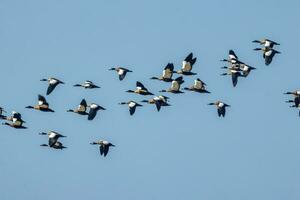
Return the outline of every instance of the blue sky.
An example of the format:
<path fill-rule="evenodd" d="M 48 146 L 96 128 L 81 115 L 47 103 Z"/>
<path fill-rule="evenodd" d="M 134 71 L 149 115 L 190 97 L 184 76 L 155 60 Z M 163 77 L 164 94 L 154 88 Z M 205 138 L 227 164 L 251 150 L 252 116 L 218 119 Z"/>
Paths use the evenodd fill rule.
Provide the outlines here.
<path fill-rule="evenodd" d="M 282 92 L 299 88 L 299 70 L 297 63 L 300 29 L 297 25 L 300 18 L 299 1 L 244 1 L 226 0 L 198 1 L 194 0 L 178 1 L 140 1 L 136 0 L 88 1 L 60 0 L 46 1 L 30 0 L 26 1 L 2 0 L 0 4 L 0 38 L 1 94 L 0 105 L 10 112 L 14 110 L 21 112 L 29 130 L 16 130 L 0 125 L 0 199 L 6 200 L 25 199 L 87 199 L 155 199 L 260 200 L 298 200 L 300 196 L 300 151 L 299 118 L 297 109 L 291 109 L 283 102 L 288 99 Z M 193 77 L 185 77 L 184 87 L 191 85 L 195 77 L 203 80 L 211 94 L 197 94 L 188 92 L 180 95 L 169 95 L 172 106 L 163 109 L 158 113 L 153 105 L 147 105 L 137 110 L 134 116 L 130 116 L 126 107 L 117 104 L 122 101 L 133 100 L 139 101 L 145 98 L 124 91 L 135 88 L 135 81 L 141 81 L 154 93 L 169 86 L 169 84 L 148 79 L 159 74 L 168 62 L 173 62 L 176 69 L 180 68 L 182 61 L 190 51 L 198 58 L 194 68 L 198 75 Z M 241 60 L 257 68 L 250 76 L 239 81 L 237 87 L 233 88 L 229 77 L 220 77 L 222 64 L 219 60 L 227 57 L 228 49 L 233 49 Z M 37 94 L 45 94 L 47 85 L 39 80 L 51 76 L 64 80 L 66 84 L 58 87 L 47 99 L 55 113 L 44 113 L 25 109 L 25 106 L 37 103 Z M 278 41 L 281 45 L 277 49 L 283 53 L 275 57 L 271 66 L 265 66 L 261 53 L 251 50 L 257 46 L 250 41 L 265 37 Z M 107 108 L 92 121 L 65 111 L 78 105 L 82 98 Z M 40 131 L 56 130 L 68 137 L 61 140 L 68 148 L 62 151 L 39 147 L 48 139 L 38 135 Z M 116 145 L 105 158 L 99 156 L 98 148 L 88 143 L 98 139 L 106 139 Z M 206 104 L 219 99 L 231 105 L 225 118 L 218 118 L 215 109 Z M 133 70 L 121 83 L 115 73 L 107 69 L 117 65 L 125 66 Z M 89 79 L 102 87 L 96 90 L 85 90 L 71 86 Z"/>

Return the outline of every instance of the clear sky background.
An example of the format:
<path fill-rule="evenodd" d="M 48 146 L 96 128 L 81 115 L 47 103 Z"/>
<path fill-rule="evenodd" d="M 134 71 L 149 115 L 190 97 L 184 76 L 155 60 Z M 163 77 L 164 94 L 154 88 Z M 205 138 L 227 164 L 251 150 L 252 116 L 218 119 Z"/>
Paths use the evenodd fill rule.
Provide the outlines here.
<path fill-rule="evenodd" d="M 100 0 L 54 0 L 50 1 L 30 0 L 0 0 L 0 46 L 1 92 L 0 105 L 10 113 L 14 110 L 21 112 L 29 130 L 16 130 L 6 126 L 0 126 L 0 200 L 36 199 L 108 199 L 149 200 L 170 199 L 174 200 L 191 199 L 222 200 L 298 200 L 300 196 L 300 120 L 297 109 L 290 109 L 284 101 L 290 99 L 282 93 L 299 88 L 299 35 L 300 1 L 251 1 L 217 0 L 206 1 L 188 0 L 182 1 Z M 122 101 L 143 100 L 142 96 L 126 93 L 126 89 L 134 89 L 137 79 L 157 95 L 160 89 L 168 88 L 170 84 L 148 79 L 160 75 L 164 66 L 169 62 L 174 62 L 176 70 L 180 68 L 182 61 L 191 51 L 198 58 L 193 70 L 199 75 L 185 78 L 184 86 L 190 86 L 196 77 L 203 80 L 211 94 L 200 94 L 189 92 L 178 95 L 169 94 L 171 107 L 164 108 L 158 113 L 152 104 L 138 108 L 134 116 L 130 116 L 127 107 L 117 104 Z M 221 77 L 223 63 L 218 60 L 227 57 L 229 49 L 233 49 L 241 60 L 256 68 L 246 79 L 240 79 L 237 87 L 233 89 L 230 77 Z M 59 85 L 47 99 L 55 113 L 46 113 L 25 109 L 27 105 L 37 104 L 37 95 L 46 93 L 47 84 L 38 80 L 52 76 L 65 81 L 66 85 Z M 250 41 L 267 37 L 282 44 L 276 48 L 283 53 L 275 57 L 270 66 L 265 66 L 261 53 L 251 50 L 258 46 Z M 83 97 L 106 108 L 92 122 L 81 116 L 65 111 L 77 106 Z M 48 139 L 37 133 L 54 129 L 68 137 L 61 140 L 68 148 L 63 151 L 40 147 Z M 105 139 L 115 144 L 106 158 L 100 157 L 98 147 L 88 144 L 96 139 Z M 218 118 L 215 108 L 206 104 L 219 99 L 231 105 L 225 118 Z M 121 83 L 115 73 L 107 69 L 117 65 L 125 66 L 134 70 Z M 85 90 L 71 85 L 92 79 L 101 89 Z"/>

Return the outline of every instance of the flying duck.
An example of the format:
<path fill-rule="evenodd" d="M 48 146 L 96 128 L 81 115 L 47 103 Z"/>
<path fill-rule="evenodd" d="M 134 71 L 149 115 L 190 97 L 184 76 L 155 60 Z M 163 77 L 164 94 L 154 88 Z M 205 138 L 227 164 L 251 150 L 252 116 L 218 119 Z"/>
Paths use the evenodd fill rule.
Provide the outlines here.
<path fill-rule="evenodd" d="M 273 48 L 274 45 L 280 45 L 280 44 L 274 41 L 267 39 L 264 39 L 260 40 L 255 40 L 251 42 L 255 43 L 259 43 L 260 45 L 264 45 L 266 47 Z"/>
<path fill-rule="evenodd" d="M 20 113 L 13 111 L 12 114 L 12 116 L 4 118 L 8 121 L 10 121 L 13 123 L 8 123 L 6 122 L 2 124 L 5 125 L 18 129 L 27 129 L 27 127 L 25 127 L 24 128 L 23 123 L 25 123 L 25 121 L 23 121 Z"/>
<path fill-rule="evenodd" d="M 6 119 L 6 116 L 2 115 L 3 113 L 7 113 L 6 112 L 1 106 L 0 109 L 0 119 Z"/>
<path fill-rule="evenodd" d="M 94 103 L 91 104 L 86 107 L 89 107 L 90 109 L 88 115 L 88 120 L 92 120 L 94 119 L 96 115 L 99 110 L 106 110 L 106 109 Z"/>
<path fill-rule="evenodd" d="M 89 143 L 92 145 L 100 145 L 99 150 L 100 148 L 100 155 L 103 155 L 105 158 L 107 154 L 109 150 L 109 149 L 111 146 L 114 147 L 116 146 L 111 143 L 107 141 L 103 140 L 100 140 L 95 142 Z"/>
<path fill-rule="evenodd" d="M 233 70 L 242 72 L 243 77 L 247 77 L 250 73 L 251 71 L 257 69 L 244 63 L 240 63 L 238 64 L 231 64 L 231 66 L 229 67 L 225 66 L 220 68 L 224 69 Z"/>
<path fill-rule="evenodd" d="M 179 77 L 178 77 L 172 81 L 171 86 L 171 87 L 166 90 L 162 90 L 159 92 L 168 92 L 176 94 L 178 93 L 182 93 L 184 92 L 180 91 L 180 87 L 182 83 L 184 83 L 183 77 L 181 76 Z"/>
<path fill-rule="evenodd" d="M 49 84 L 47 91 L 46 95 L 47 94 L 48 95 L 55 89 L 58 84 L 63 84 L 65 83 L 55 78 L 49 78 L 47 79 L 42 79 L 39 81 L 47 81 Z"/>
<path fill-rule="evenodd" d="M 38 105 L 32 106 L 28 106 L 25 108 L 39 110 L 45 112 L 53 112 L 55 111 L 51 109 L 50 110 L 49 105 L 44 96 L 40 95 L 38 95 Z"/>
<path fill-rule="evenodd" d="M 89 89 L 100 88 L 100 87 L 96 85 L 91 81 L 87 80 L 82 84 L 76 84 L 72 86 L 77 87 L 82 87 L 86 89 Z"/>
<path fill-rule="evenodd" d="M 184 60 L 182 63 L 182 69 L 176 72 L 177 74 L 188 75 L 194 75 L 198 74 L 196 73 L 191 72 L 192 68 L 195 63 L 197 59 L 196 56 L 194 59 L 193 57 L 193 53 L 190 53 Z"/>
<path fill-rule="evenodd" d="M 295 90 L 295 91 L 283 93 L 288 95 L 292 95 L 294 96 L 294 100 L 289 100 L 285 102 L 289 103 L 294 103 L 294 106 L 291 107 L 297 107 L 298 109 L 300 102 L 300 92 L 299 90 Z"/>
<path fill-rule="evenodd" d="M 189 88 L 185 87 L 184 89 L 186 90 L 193 91 L 201 93 L 210 93 L 210 92 L 206 90 L 205 85 L 206 87 L 206 84 L 198 78 L 194 81 L 194 85 L 193 85 L 190 87 Z"/>
<path fill-rule="evenodd" d="M 262 48 L 256 48 L 253 50 L 258 51 L 260 50 L 263 51 L 263 57 L 265 60 L 265 65 L 269 65 L 272 61 L 272 60 L 275 55 L 275 54 L 279 54 L 282 53 L 269 47 L 264 47 Z"/>
<path fill-rule="evenodd" d="M 222 117 L 220 116 L 225 117 L 226 109 L 224 108 L 229 107 L 231 106 L 227 104 L 220 101 L 216 101 L 218 102 L 210 103 L 207 105 L 215 105 L 217 108 L 218 116 L 220 117 Z"/>
<path fill-rule="evenodd" d="M 129 108 L 129 112 L 131 116 L 132 115 L 135 113 L 136 107 L 140 107 L 143 105 L 136 103 L 138 102 L 132 101 L 128 101 L 130 102 L 122 102 L 118 104 L 122 105 L 126 105 L 127 104 Z"/>
<path fill-rule="evenodd" d="M 137 81 L 136 84 L 136 89 L 135 91 L 131 90 L 127 90 L 126 92 L 139 94 L 142 95 L 153 95 L 152 93 L 148 91 L 148 90 L 141 82 Z"/>
<path fill-rule="evenodd" d="M 232 83 L 235 88 L 236 86 L 238 81 L 238 77 L 244 77 L 240 71 L 238 70 L 231 69 L 227 72 L 220 75 L 223 76 L 230 75 L 232 78 Z"/>
<path fill-rule="evenodd" d="M 60 134 L 54 131 L 51 131 L 47 133 L 43 132 L 38 134 L 43 135 L 48 135 L 49 140 L 48 141 L 48 145 L 46 144 L 39 145 L 42 146 L 48 146 L 55 149 L 61 149 L 66 148 L 62 143 L 57 140 L 62 137 L 67 137 L 65 136 Z"/>
<path fill-rule="evenodd" d="M 168 63 L 164 69 L 163 72 L 162 76 L 158 77 L 153 77 L 150 79 L 158 80 L 166 82 L 170 82 L 174 80 L 172 78 L 174 71 L 174 67 L 173 63 Z"/>
<path fill-rule="evenodd" d="M 131 70 L 121 67 L 117 67 L 115 68 L 111 68 L 108 70 L 113 70 L 117 72 L 119 76 L 119 80 L 122 81 L 125 77 L 128 71 L 129 72 L 133 72 Z"/>
<path fill-rule="evenodd" d="M 164 96 L 162 95 L 158 95 L 160 96 L 155 96 L 154 98 L 147 100 L 142 100 L 141 102 L 147 103 L 150 104 L 155 104 L 158 112 L 159 112 L 162 106 L 169 106 L 171 105 L 167 103 L 167 102 L 169 98 L 169 97 Z"/>
<path fill-rule="evenodd" d="M 82 99 L 82 100 L 79 105 L 77 109 L 74 110 L 72 109 L 67 110 L 67 112 L 71 112 L 76 113 L 82 115 L 88 115 L 87 111 L 86 113 L 87 108 L 87 104 L 85 99 Z"/>

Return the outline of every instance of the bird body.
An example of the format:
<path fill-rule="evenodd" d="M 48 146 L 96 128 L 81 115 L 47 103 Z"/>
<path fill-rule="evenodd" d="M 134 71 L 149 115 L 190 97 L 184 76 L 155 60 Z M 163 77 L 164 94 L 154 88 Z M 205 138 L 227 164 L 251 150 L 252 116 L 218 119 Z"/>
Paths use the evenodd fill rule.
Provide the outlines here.
<path fill-rule="evenodd" d="M 75 84 L 74 87 L 82 87 L 86 89 L 89 89 L 100 88 L 100 87 L 96 85 L 91 81 L 87 81 L 89 80 L 86 81 L 82 84 Z"/>
<path fill-rule="evenodd" d="M 64 84 L 64 82 L 63 82 L 58 79 L 50 77 L 51 78 L 46 79 L 42 79 L 39 81 L 47 81 L 49 85 L 48 86 L 46 94 L 48 95 L 52 93 L 52 92 L 56 87 L 58 84 Z"/>
<path fill-rule="evenodd" d="M 116 146 L 111 143 L 107 141 L 104 140 L 100 140 L 95 142 L 89 143 L 92 145 L 101 145 L 99 146 L 100 154 L 101 156 L 102 154 L 105 158 L 108 153 L 110 147 L 114 147 Z"/>
<path fill-rule="evenodd" d="M 150 79 L 158 80 L 166 82 L 170 82 L 174 80 L 172 78 L 174 71 L 174 67 L 173 63 L 168 63 L 166 67 L 164 68 L 162 76 L 158 77 L 153 77 Z"/>
<path fill-rule="evenodd" d="M 108 70 L 112 70 L 116 71 L 119 76 L 119 80 L 122 81 L 125 77 L 128 72 L 133 72 L 131 70 L 121 67 L 114 67 L 116 68 L 111 68 Z"/>
<path fill-rule="evenodd" d="M 278 54 L 282 53 L 269 47 L 264 47 L 262 48 L 256 48 L 253 50 L 257 51 L 261 50 L 263 53 L 263 57 L 265 60 L 265 65 L 267 65 L 271 64 L 272 61 L 274 56 L 277 54 Z"/>
<path fill-rule="evenodd" d="M 217 108 L 217 112 L 219 117 L 225 117 L 226 109 L 226 107 L 230 107 L 231 106 L 225 103 L 220 101 L 217 101 L 213 103 L 209 103 L 208 105 L 215 105 Z"/>
<path fill-rule="evenodd" d="M 181 84 L 184 83 L 183 77 L 181 76 L 175 79 L 171 82 L 171 87 L 165 90 L 161 90 L 160 92 L 168 92 L 176 94 L 180 93 L 184 93 L 181 91 L 180 90 Z"/>
<path fill-rule="evenodd" d="M 82 99 L 82 100 L 78 106 L 78 108 L 74 110 L 70 109 L 66 111 L 68 112 L 72 112 L 76 113 L 80 115 L 88 115 L 87 111 L 86 113 L 87 108 L 87 104 L 85 99 Z"/>
<path fill-rule="evenodd" d="M 133 90 L 127 90 L 126 92 L 139 94 L 142 95 L 152 95 L 154 94 L 148 91 L 148 90 L 141 82 L 137 81 L 136 84 L 136 88 L 133 92 Z"/>
<path fill-rule="evenodd" d="M 38 105 L 32 106 L 27 106 L 26 108 L 38 110 L 45 112 L 53 112 L 55 111 L 51 109 L 50 110 L 49 105 L 44 96 L 40 95 L 38 95 Z"/>
<path fill-rule="evenodd" d="M 184 60 L 182 63 L 182 68 L 176 72 L 177 74 L 188 75 L 195 75 L 198 73 L 193 73 L 192 70 L 193 66 L 195 63 L 197 59 L 196 56 L 194 59 L 193 57 L 193 53 L 190 53 Z"/>
<path fill-rule="evenodd" d="M 191 87 L 187 88 L 188 87 L 183 88 L 186 90 L 193 91 L 200 93 L 209 93 L 211 92 L 207 91 L 205 85 L 206 87 L 206 84 L 198 78 L 194 81 L 194 83 Z"/>
<path fill-rule="evenodd" d="M 9 117 L 5 117 L 5 118 L 7 121 L 11 121 L 13 123 L 10 123 L 6 122 L 2 124 L 5 125 L 18 129 L 27 129 L 27 127 L 23 126 L 23 122 L 24 124 L 25 122 L 26 121 L 22 120 L 21 114 L 17 112 L 13 111 L 12 114 L 13 115 Z"/>
<path fill-rule="evenodd" d="M 63 146 L 61 142 L 58 141 L 59 138 L 66 137 L 66 136 L 60 134 L 60 133 L 53 131 L 49 131 L 48 133 L 42 132 L 43 133 L 39 133 L 39 135 L 47 135 L 48 137 L 48 145 L 47 144 L 43 144 L 39 146 L 48 146 L 52 148 L 56 149 L 60 149 L 67 148 Z"/>
<path fill-rule="evenodd" d="M 131 116 L 132 115 L 135 113 L 136 107 L 140 107 L 143 105 L 136 103 L 138 102 L 133 101 L 129 101 L 127 102 L 123 102 L 119 103 L 122 105 L 126 105 L 127 104 L 129 108 L 129 112 Z"/>
<path fill-rule="evenodd" d="M 276 45 L 280 45 L 280 44 L 274 41 L 267 39 L 264 39 L 260 40 L 255 40 L 251 42 L 255 43 L 259 43 L 260 45 L 264 45 L 264 47 L 266 47 L 273 48 L 275 44 Z"/>
<path fill-rule="evenodd" d="M 101 106 L 94 103 L 91 104 L 86 107 L 89 107 L 90 109 L 88 115 L 88 120 L 92 120 L 94 119 L 96 115 L 99 110 L 107 110 Z"/>

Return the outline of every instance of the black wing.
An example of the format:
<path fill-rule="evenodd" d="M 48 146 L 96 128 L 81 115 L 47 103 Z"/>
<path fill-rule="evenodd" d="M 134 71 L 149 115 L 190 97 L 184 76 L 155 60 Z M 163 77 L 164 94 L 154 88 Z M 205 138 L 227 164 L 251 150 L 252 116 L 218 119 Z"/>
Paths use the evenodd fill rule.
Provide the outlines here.
<path fill-rule="evenodd" d="M 137 81 L 136 83 L 136 87 L 140 87 L 145 90 L 147 90 L 141 82 Z"/>
<path fill-rule="evenodd" d="M 193 58 L 193 53 L 190 53 L 184 60 L 184 61 L 189 62 L 191 62 Z"/>
<path fill-rule="evenodd" d="M 197 59 L 196 57 L 194 58 L 190 61 L 192 67 L 194 65 Z"/>
<path fill-rule="evenodd" d="M 104 150 L 103 148 L 104 152 L 104 156 L 105 158 L 109 150 L 109 146 L 108 145 L 104 145 Z"/>
<path fill-rule="evenodd" d="M 232 82 L 234 87 L 237 85 L 238 81 L 238 79 L 239 73 L 232 73 Z"/>
<path fill-rule="evenodd" d="M 82 99 L 81 103 L 80 101 L 80 105 L 83 105 L 81 106 L 87 107 L 87 103 L 85 99 Z"/>
<path fill-rule="evenodd" d="M 88 120 L 93 120 L 95 117 L 97 113 L 97 110 L 95 109 L 90 109 L 88 116 Z"/>
<path fill-rule="evenodd" d="M 47 102 L 44 96 L 40 95 L 38 95 L 38 100 L 43 102 L 43 104 L 47 104 Z"/>
<path fill-rule="evenodd" d="M 225 115 L 225 106 L 221 107 L 219 107 L 218 110 L 218 115 L 219 117 L 222 116 L 224 117 Z"/>
<path fill-rule="evenodd" d="M 182 76 L 178 77 L 173 81 L 179 82 L 177 83 L 182 84 L 184 81 Z"/>
<path fill-rule="evenodd" d="M 99 148 L 100 150 L 100 155 L 103 155 L 104 151 L 104 146 L 102 145 L 101 144 Z"/>
<path fill-rule="evenodd" d="M 127 73 L 128 72 L 124 70 L 122 74 L 119 75 L 119 80 L 122 81 L 125 77 Z"/>
<path fill-rule="evenodd" d="M 12 117 L 18 119 L 16 120 L 21 120 L 21 114 L 19 113 L 14 113 Z"/>
<path fill-rule="evenodd" d="M 50 147 L 53 147 L 57 141 L 57 138 L 49 138 L 49 139 L 48 143 Z"/>
<path fill-rule="evenodd" d="M 233 55 L 231 56 L 235 57 L 236 60 L 238 60 L 238 58 L 233 50 L 229 50 L 229 55 Z"/>
<path fill-rule="evenodd" d="M 168 70 L 172 71 L 174 70 L 174 66 L 173 63 L 168 63 L 164 69 L 165 70 L 170 69 Z"/>
<path fill-rule="evenodd" d="M 135 113 L 136 107 L 137 106 L 132 106 L 134 107 L 129 107 L 129 109 L 130 115 L 133 115 Z"/>
<path fill-rule="evenodd" d="M 155 101 L 155 104 L 158 112 L 159 112 L 161 108 L 161 103 L 162 105 L 161 101 Z"/>
<path fill-rule="evenodd" d="M 49 84 L 47 91 L 46 95 L 47 94 L 48 95 L 54 90 L 57 85 L 58 84 Z"/>
<path fill-rule="evenodd" d="M 300 97 L 298 96 L 294 98 L 294 104 L 297 108 L 299 106 L 300 102 Z"/>
<path fill-rule="evenodd" d="M 267 65 L 271 64 L 273 56 L 265 56 L 265 65 Z M 265 55 L 265 54 L 264 53 L 264 55 Z"/>

